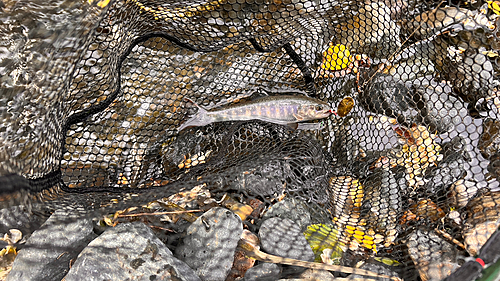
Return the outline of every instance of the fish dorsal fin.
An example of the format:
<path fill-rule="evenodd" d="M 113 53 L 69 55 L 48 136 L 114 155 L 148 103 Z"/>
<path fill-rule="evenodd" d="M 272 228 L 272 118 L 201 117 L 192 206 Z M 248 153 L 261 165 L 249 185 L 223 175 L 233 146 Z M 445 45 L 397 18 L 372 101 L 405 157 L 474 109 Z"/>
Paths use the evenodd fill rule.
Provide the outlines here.
<path fill-rule="evenodd" d="M 196 106 L 197 107 L 199 111 L 197 112 L 200 113 L 208 112 L 208 109 L 199 105 L 191 99 L 186 97 L 184 97 L 184 100 L 189 102 Z"/>
<path fill-rule="evenodd" d="M 269 95 L 269 91 L 267 91 L 264 87 L 260 86 L 258 86 L 250 93 L 249 97 L 250 96 L 252 100 L 257 99 L 264 97 L 270 96 Z"/>

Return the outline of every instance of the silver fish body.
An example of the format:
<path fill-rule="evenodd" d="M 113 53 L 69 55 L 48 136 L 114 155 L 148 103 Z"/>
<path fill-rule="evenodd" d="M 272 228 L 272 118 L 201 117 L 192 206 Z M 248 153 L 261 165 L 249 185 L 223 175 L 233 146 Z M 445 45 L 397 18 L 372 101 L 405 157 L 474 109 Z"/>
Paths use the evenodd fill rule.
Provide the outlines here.
<path fill-rule="evenodd" d="M 249 102 L 241 103 L 208 110 L 191 101 L 198 108 L 198 112 L 178 128 L 178 132 L 187 127 L 196 126 L 204 126 L 215 122 L 232 121 L 260 120 L 272 123 L 284 125 L 293 124 L 298 122 L 307 121 L 325 118 L 329 116 L 334 112 L 328 104 L 320 100 L 302 96 L 297 96 L 284 95 L 280 96 L 269 96 L 257 99 Z"/>

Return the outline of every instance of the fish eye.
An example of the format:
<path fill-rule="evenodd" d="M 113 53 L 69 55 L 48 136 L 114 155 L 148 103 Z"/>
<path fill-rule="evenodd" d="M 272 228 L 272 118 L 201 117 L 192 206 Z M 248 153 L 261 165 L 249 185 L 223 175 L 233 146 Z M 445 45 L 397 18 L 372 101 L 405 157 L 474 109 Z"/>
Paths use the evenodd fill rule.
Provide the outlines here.
<path fill-rule="evenodd" d="M 323 110 L 323 106 L 321 105 L 316 105 L 315 108 L 316 111 L 320 111 Z"/>

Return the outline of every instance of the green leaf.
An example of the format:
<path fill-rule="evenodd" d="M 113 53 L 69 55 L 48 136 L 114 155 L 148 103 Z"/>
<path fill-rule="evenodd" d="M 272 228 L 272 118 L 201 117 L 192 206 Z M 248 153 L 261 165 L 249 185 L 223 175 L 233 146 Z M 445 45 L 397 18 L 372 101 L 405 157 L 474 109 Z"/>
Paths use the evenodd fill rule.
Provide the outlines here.
<path fill-rule="evenodd" d="M 343 254 L 343 248 L 345 248 L 345 244 L 338 241 L 338 231 L 335 227 L 331 225 L 319 224 L 313 224 L 315 225 L 310 225 L 304 233 L 305 237 L 313 251 L 315 255 L 315 261 L 322 262 L 321 255 L 325 249 L 332 249 L 332 254 L 330 258 L 334 261 L 334 264 L 338 264 Z"/>

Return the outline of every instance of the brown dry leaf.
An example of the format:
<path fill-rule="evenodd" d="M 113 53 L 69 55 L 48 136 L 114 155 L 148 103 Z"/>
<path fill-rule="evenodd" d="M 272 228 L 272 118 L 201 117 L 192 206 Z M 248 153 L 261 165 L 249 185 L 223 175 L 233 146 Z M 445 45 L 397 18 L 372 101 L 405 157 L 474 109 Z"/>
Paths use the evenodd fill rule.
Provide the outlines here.
<path fill-rule="evenodd" d="M 403 215 L 400 219 L 400 224 L 405 224 L 409 222 L 410 221 L 417 220 L 417 216 L 409 210 L 406 210 Z"/>
<path fill-rule="evenodd" d="M 183 208 L 190 207 L 194 207 L 193 204 L 197 203 L 196 201 L 201 197 L 208 198 L 212 197 L 209 191 L 206 187 L 206 184 L 202 184 L 197 186 L 188 191 L 179 192 L 165 199 L 159 200 L 157 202 L 165 203 L 170 202 L 178 206 Z"/>
<path fill-rule="evenodd" d="M 416 221 L 427 218 L 434 222 L 435 222 L 442 218 L 446 216 L 446 214 L 437 204 L 432 201 L 428 199 L 422 199 L 418 203 L 411 205 L 409 209 L 405 211 L 403 215 L 400 219 L 400 224 L 405 224 L 411 221 Z"/>
<path fill-rule="evenodd" d="M 347 115 L 351 111 L 354 106 L 354 100 L 353 98 L 348 96 L 343 99 L 342 99 L 337 108 L 337 112 L 338 116 L 343 117 Z"/>
<path fill-rule="evenodd" d="M 250 217 L 257 218 L 259 218 L 266 206 L 265 205 L 263 202 L 257 199 L 253 198 L 254 199 L 250 199 L 248 203 L 252 207 L 253 211 L 250 215 Z"/>
<path fill-rule="evenodd" d="M 237 248 L 235 254 L 234 258 L 233 265 L 225 281 L 232 281 L 239 277 L 244 277 L 245 274 L 247 270 L 254 266 L 255 262 L 255 259 L 247 257 L 245 254 L 245 251 L 240 248 Z"/>
<path fill-rule="evenodd" d="M 406 179 L 410 187 L 417 187 L 425 184 L 423 176 L 429 167 L 435 165 L 443 159 L 443 155 L 439 153 L 442 149 L 440 145 L 435 142 L 437 136 L 429 132 L 425 126 L 415 125 L 408 129 L 401 127 L 396 128 L 395 130 L 402 144 L 401 149 L 388 155 L 391 167 L 398 165 L 405 167 L 407 174 Z"/>
<path fill-rule="evenodd" d="M 461 208 L 467 205 L 469 201 L 479 190 L 476 183 L 468 180 L 460 179 L 454 183 L 450 188 L 450 192 L 448 194 L 448 202 L 452 207 L 457 208 Z"/>
<path fill-rule="evenodd" d="M 430 200 L 424 199 L 415 204 L 411 206 L 410 205 L 410 209 L 417 217 L 417 219 L 422 218 L 428 218 L 432 221 L 434 222 L 446 216 L 445 212 L 440 208 L 437 205 L 437 204 Z"/>
<path fill-rule="evenodd" d="M 226 196 L 221 204 L 225 207 L 229 209 L 240 217 L 242 221 L 245 221 L 248 216 L 253 213 L 253 209 L 251 206 L 240 203 L 228 196 Z"/>
<path fill-rule="evenodd" d="M 166 215 L 169 219 L 171 221 L 175 223 L 181 218 L 189 222 L 194 222 L 198 217 L 195 215 L 191 213 L 185 212 L 188 211 L 184 208 L 174 203 L 170 202 L 165 203 L 161 202 L 159 202 L 160 205 L 165 211 L 170 212 L 178 212 L 180 213 Z"/>
<path fill-rule="evenodd" d="M 420 201 L 415 205 L 411 206 L 410 209 L 419 217 L 425 217 L 430 219 L 435 222 L 436 221 L 437 221 L 446 215 L 442 209 L 437 206 L 437 204 L 430 200 L 425 199 Z"/>

